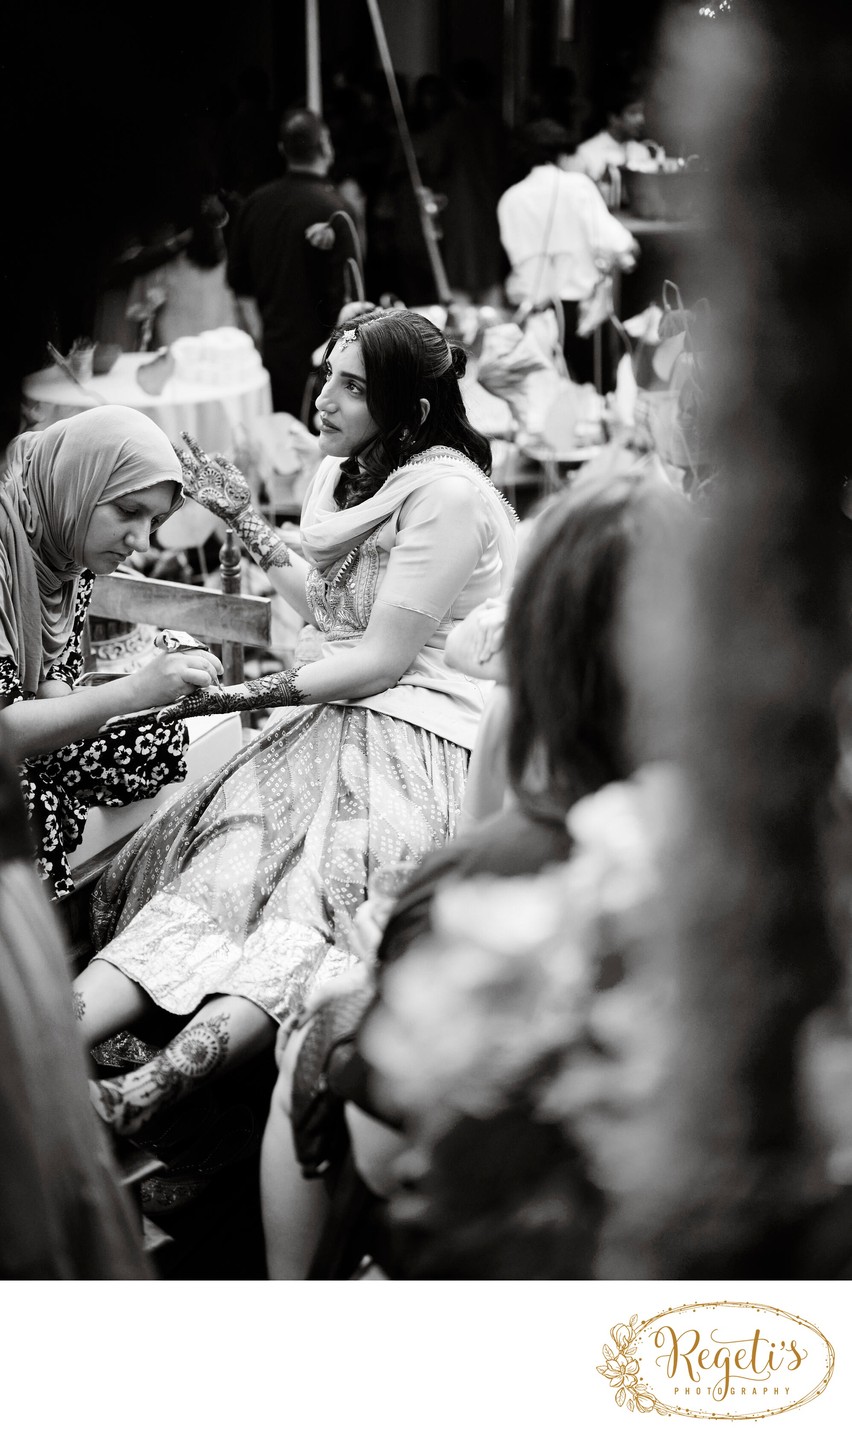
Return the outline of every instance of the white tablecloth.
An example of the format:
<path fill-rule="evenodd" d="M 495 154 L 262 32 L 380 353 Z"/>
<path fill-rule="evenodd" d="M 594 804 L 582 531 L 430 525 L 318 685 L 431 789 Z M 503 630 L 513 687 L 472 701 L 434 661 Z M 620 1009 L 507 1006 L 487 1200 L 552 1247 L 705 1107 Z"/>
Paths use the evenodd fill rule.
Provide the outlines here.
<path fill-rule="evenodd" d="M 136 381 L 138 366 L 154 358 L 153 354 L 136 352 L 121 354 L 108 374 L 95 376 L 81 388 L 54 366 L 27 376 L 22 387 L 29 408 L 35 407 L 35 419 L 40 425 L 76 413 L 103 402 L 126 405 L 149 414 L 174 443 L 181 444 L 181 430 L 192 432 L 207 451 L 233 452 L 241 427 L 249 428 L 256 417 L 272 413 L 271 385 L 267 371 L 260 367 L 250 381 L 232 385 L 191 384 L 172 375 L 159 395 L 148 394 Z"/>

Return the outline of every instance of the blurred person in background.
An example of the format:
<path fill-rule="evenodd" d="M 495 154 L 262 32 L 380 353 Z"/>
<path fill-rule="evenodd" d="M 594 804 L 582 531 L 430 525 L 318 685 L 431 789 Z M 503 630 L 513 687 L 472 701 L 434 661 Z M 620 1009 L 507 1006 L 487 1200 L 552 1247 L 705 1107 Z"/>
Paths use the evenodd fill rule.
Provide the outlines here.
<path fill-rule="evenodd" d="M 598 132 L 578 145 L 571 166 L 581 170 L 601 186 L 606 182 L 610 167 L 617 169 L 623 166 L 640 169 L 647 168 L 657 148 L 654 144 L 645 142 L 645 102 L 641 87 L 636 82 L 610 85 L 605 103 L 605 124 Z"/>
<path fill-rule="evenodd" d="M 565 168 L 574 143 L 570 134 L 553 120 L 543 119 L 528 124 L 521 133 L 529 170 L 525 179 L 510 187 L 499 199 L 497 214 L 501 241 L 512 269 L 506 282 L 507 297 L 520 308 L 522 318 L 558 303 L 564 315 L 564 353 L 571 375 L 579 383 L 593 382 L 594 370 L 592 337 L 578 333 L 583 303 L 589 301 L 615 266 L 626 271 L 634 266 L 639 247 L 630 232 L 610 212 L 590 177 Z"/>
<path fill-rule="evenodd" d="M 303 108 L 285 112 L 280 129 L 280 149 L 287 162 L 287 174 L 251 193 L 235 218 L 227 266 L 227 281 L 238 300 L 245 326 L 253 336 L 271 378 L 273 409 L 301 418 L 315 351 L 329 336 L 345 297 L 345 259 L 353 250 L 343 231 L 333 235 L 331 245 L 307 234 L 314 226 L 324 228 L 337 212 L 349 213 L 345 200 L 327 179 L 334 155 L 328 128 L 318 116 Z"/>
<path fill-rule="evenodd" d="M 228 212 L 218 196 L 211 193 L 203 197 L 200 208 L 177 242 L 169 246 L 172 252 L 166 262 L 133 281 L 127 299 L 128 319 L 152 313 L 151 348 L 167 346 L 180 337 L 195 336 L 220 327 L 241 328 L 241 315 L 235 296 L 227 282 L 224 228 L 228 222 Z"/>

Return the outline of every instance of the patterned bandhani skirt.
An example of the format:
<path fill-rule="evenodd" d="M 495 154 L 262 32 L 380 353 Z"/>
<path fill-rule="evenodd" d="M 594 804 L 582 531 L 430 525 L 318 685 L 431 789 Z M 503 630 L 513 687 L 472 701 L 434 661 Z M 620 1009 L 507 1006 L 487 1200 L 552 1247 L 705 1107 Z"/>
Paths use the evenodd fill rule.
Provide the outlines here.
<path fill-rule="evenodd" d="M 287 711 L 218 772 L 181 792 L 140 829 L 102 877 L 93 902 L 93 926 L 98 954 L 144 988 L 160 1008 L 171 1014 L 188 1015 L 212 995 L 233 994 L 249 998 L 279 1022 L 302 1003 L 311 989 L 348 968 L 354 960 L 353 917 L 377 871 L 416 862 L 451 839 L 463 796 L 469 754 L 466 749 L 409 723 L 358 707 L 322 705 Z"/>

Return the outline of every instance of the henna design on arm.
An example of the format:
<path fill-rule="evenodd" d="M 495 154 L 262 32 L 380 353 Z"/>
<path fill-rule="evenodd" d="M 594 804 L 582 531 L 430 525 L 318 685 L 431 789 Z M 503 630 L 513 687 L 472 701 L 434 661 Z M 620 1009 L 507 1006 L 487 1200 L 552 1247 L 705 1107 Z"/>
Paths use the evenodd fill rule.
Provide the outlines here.
<path fill-rule="evenodd" d="M 194 717 L 198 715 L 221 714 L 275 707 L 302 705 L 310 702 L 298 686 L 296 676 L 304 665 L 298 663 L 293 668 L 241 684 L 222 688 L 211 686 L 197 690 L 159 712 L 160 721 Z"/>
<path fill-rule="evenodd" d="M 291 551 L 279 533 L 254 510 L 249 508 L 238 517 L 234 526 L 238 535 L 253 558 L 265 572 L 274 567 L 283 568 L 290 566 L 292 562 Z"/>

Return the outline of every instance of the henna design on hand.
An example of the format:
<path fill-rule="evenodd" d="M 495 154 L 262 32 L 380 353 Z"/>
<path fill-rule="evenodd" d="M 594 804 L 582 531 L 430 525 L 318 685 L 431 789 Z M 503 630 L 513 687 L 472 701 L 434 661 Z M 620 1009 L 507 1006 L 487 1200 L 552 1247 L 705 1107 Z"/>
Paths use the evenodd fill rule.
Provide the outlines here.
<path fill-rule="evenodd" d="M 209 456 L 188 432 L 182 431 L 182 437 L 188 446 L 188 450 L 174 449 L 181 463 L 184 489 L 189 496 L 230 524 L 234 524 L 251 504 L 251 489 L 239 469 L 223 455 Z"/>
<path fill-rule="evenodd" d="M 251 507 L 251 490 L 243 475 L 233 462 L 219 452 L 210 457 L 187 432 L 183 431 L 182 435 L 190 450 L 175 449 L 181 463 L 184 487 L 188 495 L 234 527 L 253 558 L 266 572 L 272 567 L 287 567 L 292 563 L 290 551 L 278 532 Z"/>

